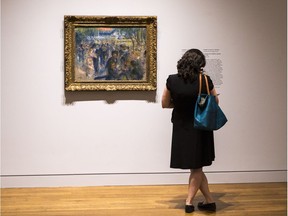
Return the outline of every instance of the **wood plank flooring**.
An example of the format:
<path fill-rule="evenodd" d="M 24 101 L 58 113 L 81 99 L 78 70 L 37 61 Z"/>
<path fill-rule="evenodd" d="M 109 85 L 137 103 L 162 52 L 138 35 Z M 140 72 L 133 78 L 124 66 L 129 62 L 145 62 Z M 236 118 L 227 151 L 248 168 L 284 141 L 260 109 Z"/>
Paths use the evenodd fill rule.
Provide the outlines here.
<path fill-rule="evenodd" d="M 209 185 L 217 204 L 217 213 L 212 213 L 200 212 L 196 207 L 196 211 L 190 214 L 185 214 L 184 209 L 187 187 L 186 185 L 143 186 L 114 186 L 92 187 L 64 188 L 31 188 L 1 189 L 1 215 L 4 216 L 67 216 L 168 216 L 201 215 L 246 216 L 282 216 L 287 215 L 287 183 L 259 183 L 255 184 L 219 184 Z M 194 202 L 196 203 L 203 200 L 202 196 L 199 191 Z"/>

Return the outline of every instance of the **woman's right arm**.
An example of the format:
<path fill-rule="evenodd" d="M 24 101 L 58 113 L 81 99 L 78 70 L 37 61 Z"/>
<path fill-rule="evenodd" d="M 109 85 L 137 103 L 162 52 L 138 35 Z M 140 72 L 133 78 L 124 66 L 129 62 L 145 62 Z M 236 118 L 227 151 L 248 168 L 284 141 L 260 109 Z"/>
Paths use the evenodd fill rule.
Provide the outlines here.
<path fill-rule="evenodd" d="M 174 106 L 171 100 L 171 94 L 169 90 L 168 91 L 167 87 L 165 87 L 164 90 L 162 97 L 162 108 L 174 108 Z"/>

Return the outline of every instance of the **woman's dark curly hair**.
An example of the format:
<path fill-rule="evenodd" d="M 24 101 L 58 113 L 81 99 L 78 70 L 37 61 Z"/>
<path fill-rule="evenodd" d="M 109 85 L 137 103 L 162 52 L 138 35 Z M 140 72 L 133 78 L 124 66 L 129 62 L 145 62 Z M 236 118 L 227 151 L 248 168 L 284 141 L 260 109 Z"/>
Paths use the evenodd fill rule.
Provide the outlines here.
<path fill-rule="evenodd" d="M 178 75 L 184 79 L 185 80 L 191 80 L 191 81 L 198 77 L 198 75 L 201 71 L 204 66 L 205 68 L 206 62 L 206 60 L 204 55 L 200 50 L 196 49 L 191 49 L 187 51 L 186 51 L 182 57 L 178 62 L 177 65 Z"/>

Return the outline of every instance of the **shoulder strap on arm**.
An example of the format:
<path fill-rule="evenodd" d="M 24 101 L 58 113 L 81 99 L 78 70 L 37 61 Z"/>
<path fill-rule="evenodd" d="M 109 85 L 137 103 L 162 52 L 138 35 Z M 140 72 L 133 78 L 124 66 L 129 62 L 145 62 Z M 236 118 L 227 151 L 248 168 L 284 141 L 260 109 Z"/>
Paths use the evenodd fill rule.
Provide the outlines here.
<path fill-rule="evenodd" d="M 202 83 L 202 76 L 200 72 L 199 77 L 199 90 L 198 95 L 202 94 L 201 93 Z"/>
<path fill-rule="evenodd" d="M 208 80 L 206 75 L 204 75 L 206 84 L 207 94 L 210 95 L 209 87 L 208 84 Z"/>

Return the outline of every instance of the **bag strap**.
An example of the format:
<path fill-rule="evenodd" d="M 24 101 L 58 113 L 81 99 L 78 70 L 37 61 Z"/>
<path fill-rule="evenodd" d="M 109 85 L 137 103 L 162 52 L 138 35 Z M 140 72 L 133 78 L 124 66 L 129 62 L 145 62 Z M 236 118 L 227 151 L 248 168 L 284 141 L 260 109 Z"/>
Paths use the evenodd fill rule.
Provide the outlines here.
<path fill-rule="evenodd" d="M 201 93 L 202 81 L 202 76 L 200 72 L 199 77 L 199 90 L 198 95 L 199 97 Z"/>
<path fill-rule="evenodd" d="M 199 91 L 198 95 L 202 94 L 201 93 L 202 85 L 202 76 L 200 73 L 199 75 Z M 208 83 L 208 80 L 206 75 L 202 75 L 204 76 L 206 85 L 207 93 L 209 96 L 210 94 Z"/>
<path fill-rule="evenodd" d="M 206 84 L 207 94 L 210 95 L 209 87 L 208 84 L 208 80 L 206 75 L 204 75 Z"/>

